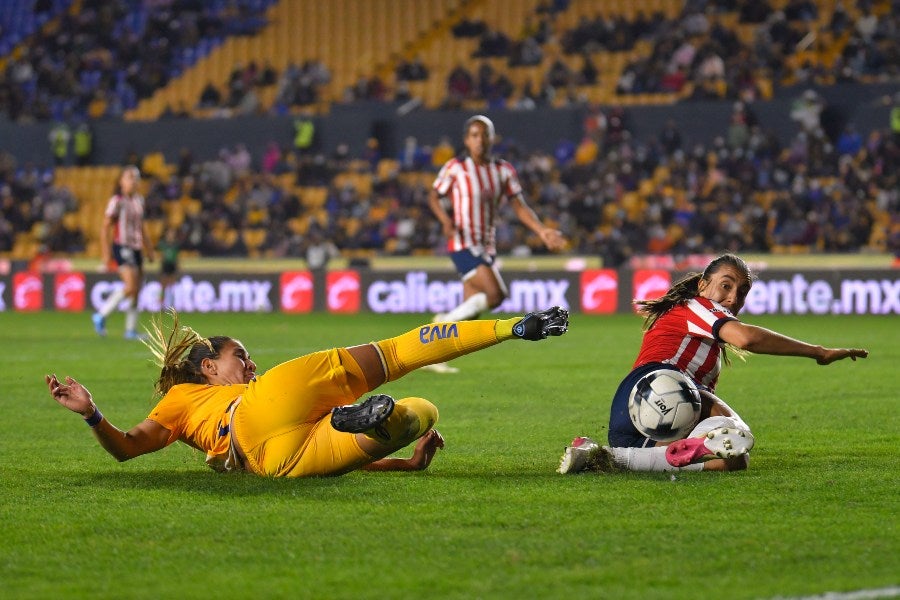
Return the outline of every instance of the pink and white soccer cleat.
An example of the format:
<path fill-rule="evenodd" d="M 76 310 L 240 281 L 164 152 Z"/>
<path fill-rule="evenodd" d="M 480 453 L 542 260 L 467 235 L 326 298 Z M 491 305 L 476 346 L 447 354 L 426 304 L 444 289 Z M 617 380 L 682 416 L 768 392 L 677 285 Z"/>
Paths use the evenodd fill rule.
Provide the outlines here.
<path fill-rule="evenodd" d="M 672 442 L 666 449 L 666 459 L 669 464 L 676 467 L 682 467 L 689 464 L 719 458 L 727 459 L 747 454 L 754 447 L 755 439 L 750 431 L 733 428 L 721 427 L 709 431 L 703 437 L 689 438 Z"/>

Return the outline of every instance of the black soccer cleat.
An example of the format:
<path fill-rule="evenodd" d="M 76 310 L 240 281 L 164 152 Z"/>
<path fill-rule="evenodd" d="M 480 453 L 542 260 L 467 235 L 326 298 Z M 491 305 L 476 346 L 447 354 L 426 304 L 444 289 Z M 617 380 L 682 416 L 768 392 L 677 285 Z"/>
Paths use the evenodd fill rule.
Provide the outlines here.
<path fill-rule="evenodd" d="M 520 338 L 533 341 L 541 340 L 551 336 L 560 336 L 568 330 L 568 311 L 558 306 L 552 308 L 541 311 L 529 313 L 521 320 L 513 326 L 513 335 Z"/>
<path fill-rule="evenodd" d="M 376 428 L 389 418 L 394 409 L 395 401 L 391 396 L 383 394 L 371 396 L 361 403 L 336 407 L 331 410 L 331 425 L 336 430 L 351 433 L 362 433 Z"/>

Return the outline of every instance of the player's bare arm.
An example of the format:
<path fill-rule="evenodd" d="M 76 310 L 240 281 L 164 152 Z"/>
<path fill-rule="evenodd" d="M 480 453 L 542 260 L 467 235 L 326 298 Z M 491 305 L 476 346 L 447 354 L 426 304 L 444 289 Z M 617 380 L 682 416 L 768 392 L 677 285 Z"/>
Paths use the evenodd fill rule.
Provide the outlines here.
<path fill-rule="evenodd" d="M 563 249 L 566 244 L 566 240 L 560 231 L 546 226 L 542 222 L 534 211 L 527 203 L 524 198 L 520 194 L 512 203 L 518 219 L 531 230 L 540 237 L 545 246 L 552 251 L 558 251 Z"/>
<path fill-rule="evenodd" d="M 846 358 L 853 360 L 868 357 L 868 350 L 862 349 L 827 348 L 822 346 L 810 344 L 781 334 L 768 329 L 735 321 L 729 321 L 722 326 L 719 332 L 720 338 L 724 341 L 737 347 L 754 353 L 775 355 L 807 357 L 815 359 L 818 364 L 825 365 Z"/>
<path fill-rule="evenodd" d="M 105 216 L 101 227 L 100 234 L 101 266 L 105 269 L 111 258 L 111 247 L 112 231 L 115 225 L 113 218 L 109 216 Z"/>
<path fill-rule="evenodd" d="M 454 235 L 454 227 L 453 222 L 441 202 L 441 199 L 436 190 L 432 189 L 429 193 L 428 203 L 432 212 L 441 223 L 443 234 L 447 237 Z"/>
<path fill-rule="evenodd" d="M 143 421 L 127 432 L 121 431 L 104 418 L 91 428 L 102 447 L 120 462 L 161 449 L 165 446 L 170 434 L 169 430 L 149 419 Z M 94 417 L 98 410 L 88 389 L 73 378 L 67 376 L 63 383 L 54 375 L 49 375 L 44 377 L 52 397 L 61 405 L 87 419 Z"/>

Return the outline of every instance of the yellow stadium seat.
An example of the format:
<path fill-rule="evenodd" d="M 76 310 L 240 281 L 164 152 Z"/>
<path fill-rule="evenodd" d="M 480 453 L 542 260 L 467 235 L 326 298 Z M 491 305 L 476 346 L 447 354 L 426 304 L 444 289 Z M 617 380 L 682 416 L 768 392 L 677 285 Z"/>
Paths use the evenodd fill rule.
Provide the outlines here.
<path fill-rule="evenodd" d="M 244 243 L 252 257 L 257 257 L 260 253 L 260 246 L 265 242 L 268 231 L 262 228 L 251 228 L 249 229 L 244 229 L 241 234 Z"/>

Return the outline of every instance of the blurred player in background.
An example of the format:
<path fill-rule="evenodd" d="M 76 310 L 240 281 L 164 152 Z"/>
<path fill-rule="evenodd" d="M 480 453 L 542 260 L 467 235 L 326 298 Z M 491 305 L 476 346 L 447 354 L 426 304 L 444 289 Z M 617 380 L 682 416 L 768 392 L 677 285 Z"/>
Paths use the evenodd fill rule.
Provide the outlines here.
<path fill-rule="evenodd" d="M 752 353 L 813 358 L 822 366 L 846 358 L 865 358 L 869 351 L 862 349 L 827 348 L 797 340 L 764 328 L 743 323 L 735 317 L 743 307 L 755 277 L 745 261 L 733 254 L 724 254 L 710 262 L 702 273 L 694 273 L 675 283 L 663 297 L 653 300 L 635 300 L 636 304 L 646 316 L 643 342 L 633 369 L 619 385 L 612 402 L 608 432 L 609 446 L 600 446 L 588 437 L 577 437 L 565 451 L 558 472 L 565 474 L 586 471 L 623 470 L 640 471 L 700 470 L 742 470 L 748 466 L 748 453 L 754 443 L 752 433 L 740 416 L 715 394 L 723 357 L 727 363 L 726 347 L 737 354 Z M 702 406 L 700 420 L 686 438 L 666 444 L 643 436 L 635 427 L 629 415 L 628 399 L 633 386 L 650 371 L 667 368 L 677 370 L 694 381 L 700 391 Z"/>
<path fill-rule="evenodd" d="M 453 262 L 463 282 L 463 302 L 449 312 L 435 315 L 434 322 L 457 321 L 477 318 L 482 312 L 498 307 L 508 295 L 508 290 L 496 264 L 495 227 L 494 218 L 503 199 L 511 202 L 518 219 L 539 237 L 546 247 L 553 251 L 561 250 L 567 243 L 561 232 L 545 225 L 527 203 L 515 169 L 508 161 L 490 155 L 496 132 L 492 120 L 477 114 L 466 121 L 463 133 L 465 152 L 463 156 L 452 158 L 444 164 L 433 184 L 429 197 L 429 206 L 441 224 Z M 456 372 L 457 368 L 441 363 L 430 366 L 430 370 L 441 372 Z"/>
<path fill-rule="evenodd" d="M 207 453 L 206 463 L 217 471 L 246 471 L 270 477 L 294 477 L 338 475 L 355 470 L 423 470 L 444 441 L 433 428 L 438 418 L 437 408 L 424 398 L 412 397 L 397 400 L 380 393 L 359 404 L 348 404 L 386 382 L 396 380 L 425 365 L 474 352 L 508 340 L 521 339 L 536 341 L 567 332 L 568 312 L 557 307 L 513 319 L 472 321 L 425 325 L 398 336 L 372 343 L 316 352 L 287 361 L 257 376 L 256 365 L 241 342 L 226 336 L 203 337 L 187 327 L 180 327 L 174 310 L 172 331 L 165 332 L 157 320 L 147 343 L 162 370 L 154 388 L 160 400 L 146 419 L 126 432 L 118 429 L 103 417 L 86 388 L 71 377 L 44 376 L 52 397 L 61 405 L 83 416 L 103 448 L 119 461 L 156 451 L 178 440 Z M 418 439 L 412 458 L 384 458 Z"/>
<path fill-rule="evenodd" d="M 101 267 L 107 269 L 111 259 L 115 261 L 123 286 L 116 288 L 103 305 L 92 317 L 95 330 L 101 337 L 106 335 L 106 319 L 125 299 L 125 327 L 124 338 L 137 339 L 141 337 L 136 330 L 138 319 L 138 300 L 143 278 L 143 260 L 154 261 L 154 251 L 144 223 L 144 197 L 139 193 L 140 172 L 137 167 L 129 165 L 123 168 L 117 181 L 113 195 L 106 206 L 103 224 L 100 231 Z"/>
<path fill-rule="evenodd" d="M 180 251 L 180 245 L 177 230 L 171 227 L 166 229 L 165 233 L 158 243 L 157 248 L 160 254 L 160 302 L 163 309 L 174 307 L 173 286 L 176 280 L 179 268 L 178 258 Z"/>

